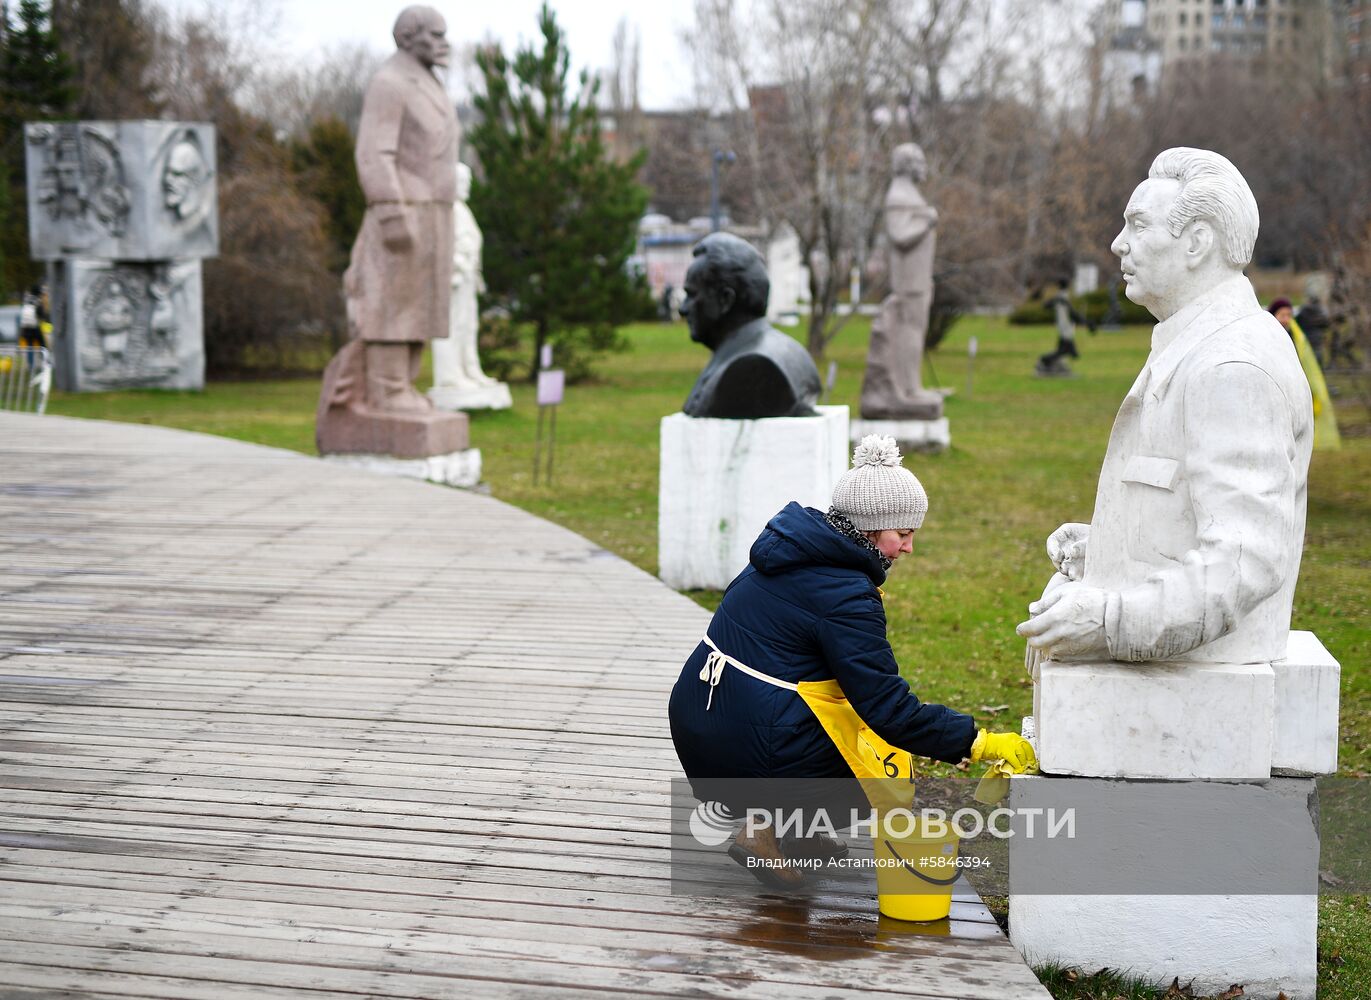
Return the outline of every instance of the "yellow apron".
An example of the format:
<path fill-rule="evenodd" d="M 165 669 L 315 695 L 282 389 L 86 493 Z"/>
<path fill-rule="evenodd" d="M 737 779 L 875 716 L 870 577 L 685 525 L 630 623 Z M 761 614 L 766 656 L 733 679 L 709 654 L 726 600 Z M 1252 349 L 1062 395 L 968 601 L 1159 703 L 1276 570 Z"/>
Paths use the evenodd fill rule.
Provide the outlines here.
<path fill-rule="evenodd" d="M 721 651 L 707 635 L 702 639 L 711 650 L 699 678 L 711 685 L 707 711 L 712 703 L 713 688 L 717 685 L 725 665 L 771 685 L 796 692 L 812 711 L 853 773 L 860 781 L 873 807 L 910 807 L 915 773 L 915 755 L 888 743 L 864 722 L 845 696 L 837 680 L 809 681 L 796 683 L 784 681 L 751 668 Z"/>
<path fill-rule="evenodd" d="M 913 800 L 912 788 L 916 772 L 915 755 L 897 747 L 882 738 L 863 721 L 846 697 L 836 679 L 793 683 L 781 680 L 756 670 L 722 652 L 707 634 L 702 638 L 711 651 L 698 677 L 711 685 L 707 709 L 712 705 L 712 695 L 726 665 L 768 684 L 796 692 L 811 710 L 862 786 L 871 805 L 876 809 L 908 808 Z M 1003 800 L 1009 793 L 1009 777 L 1015 772 L 1005 761 L 992 763 L 973 796 L 983 804 L 993 804 Z"/>

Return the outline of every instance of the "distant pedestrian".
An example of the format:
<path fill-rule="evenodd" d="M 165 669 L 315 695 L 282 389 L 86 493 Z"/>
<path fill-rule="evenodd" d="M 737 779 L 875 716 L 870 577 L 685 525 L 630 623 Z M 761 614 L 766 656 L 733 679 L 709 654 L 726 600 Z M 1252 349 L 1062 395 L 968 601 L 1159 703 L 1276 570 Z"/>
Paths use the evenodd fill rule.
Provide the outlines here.
<path fill-rule="evenodd" d="M 1286 330 L 1291 338 L 1301 365 L 1310 386 L 1313 406 L 1313 450 L 1339 450 L 1341 446 L 1340 432 L 1336 420 L 1335 412 L 1316 352 L 1295 316 L 1291 302 L 1285 298 L 1277 298 L 1268 306 L 1268 310 Z"/>
<path fill-rule="evenodd" d="M 1323 358 L 1327 331 L 1331 325 L 1330 316 L 1317 295 L 1310 293 L 1294 317 L 1317 358 Z"/>
<path fill-rule="evenodd" d="M 1071 374 L 1071 370 L 1062 358 L 1069 356 L 1074 359 L 1080 357 L 1075 338 L 1075 324 L 1087 325 L 1091 332 L 1095 333 L 1095 325 L 1078 312 L 1071 303 L 1067 290 L 1069 283 L 1065 278 L 1058 281 L 1058 290 L 1048 304 L 1053 314 L 1058 334 L 1056 349 L 1039 357 L 1036 367 L 1037 374 L 1045 376 L 1059 376 Z"/>

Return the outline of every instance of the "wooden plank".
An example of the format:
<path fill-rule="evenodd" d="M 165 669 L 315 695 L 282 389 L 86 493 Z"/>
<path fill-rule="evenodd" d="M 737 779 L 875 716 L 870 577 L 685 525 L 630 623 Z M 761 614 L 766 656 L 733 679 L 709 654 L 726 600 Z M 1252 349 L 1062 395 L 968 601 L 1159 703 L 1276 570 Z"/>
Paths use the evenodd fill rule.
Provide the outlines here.
<path fill-rule="evenodd" d="M 151 914 L 130 918 L 103 912 L 104 928 L 146 927 L 137 937 L 138 953 L 116 949 L 107 953 L 113 968 L 133 954 L 172 957 L 183 975 L 207 965 L 220 977 L 224 959 L 238 964 L 237 975 L 247 971 L 241 966 L 268 964 L 277 977 L 266 982 L 285 985 L 303 974 L 307 985 L 328 986 L 323 970 L 356 978 L 385 973 L 403 977 L 426 976 L 474 980 L 494 978 L 551 986 L 595 987 L 617 984 L 647 993 L 674 995 L 722 988 L 732 997 L 776 996 L 780 986 L 797 998 L 830 996 L 834 986 L 876 997 L 909 996 L 889 974 L 892 962 L 842 961 L 831 965 L 787 950 L 753 949 L 750 956 L 754 971 L 738 968 L 735 946 L 724 940 L 704 944 L 691 953 L 643 953 L 611 945 L 558 945 L 555 959 L 541 943 L 485 938 L 466 940 L 457 935 L 442 935 L 446 947 L 422 947 L 432 942 L 417 934 L 370 935 L 312 927 L 293 927 L 266 921 L 243 927 L 244 936 L 226 933 L 239 924 L 206 920 L 177 931 L 174 921 Z M 1022 963 L 899 955 L 900 979 L 907 983 L 938 982 L 964 1000 L 1016 1000 L 1038 982 Z M 60 919 L 0 917 L 0 936 L 25 946 L 59 941 L 82 948 L 119 947 L 120 936 L 78 919 L 82 915 L 70 912 Z M 207 937 L 214 942 L 212 959 L 202 955 Z M 492 962 L 510 971 L 491 978 Z"/>
<path fill-rule="evenodd" d="M 871 881 L 825 882 L 802 900 L 768 896 L 717 850 L 670 855 L 667 822 L 670 782 L 680 774 L 665 720 L 666 697 L 709 618 L 699 607 L 573 534 L 483 497 L 353 472 L 233 442 L 150 429 L 46 418 L 0 440 L 0 600 L 0 922 L 0 978 L 17 996 L 204 997 L 544 997 L 725 995 L 739 998 L 1046 997 L 969 887 L 958 885 L 946 937 L 910 934 L 876 918 Z M 671 894 L 669 858 L 683 876 L 721 875 L 756 893 L 739 898 Z M 396 523 L 443 523 L 421 546 L 397 544 Z M 24 517 L 31 488 L 45 491 L 42 522 Z"/>

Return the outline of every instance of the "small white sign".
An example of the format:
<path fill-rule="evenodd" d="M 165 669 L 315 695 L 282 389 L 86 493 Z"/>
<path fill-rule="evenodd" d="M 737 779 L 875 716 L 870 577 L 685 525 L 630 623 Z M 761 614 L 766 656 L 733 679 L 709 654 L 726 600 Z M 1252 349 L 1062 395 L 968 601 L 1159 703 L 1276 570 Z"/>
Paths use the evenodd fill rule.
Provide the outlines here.
<path fill-rule="evenodd" d="M 537 390 L 537 404 L 540 406 L 560 404 L 563 400 L 565 380 L 563 370 L 551 369 L 544 369 L 538 373 Z"/>
<path fill-rule="evenodd" d="M 540 369 L 550 369 L 552 364 L 553 354 L 553 349 L 551 344 L 544 344 L 540 351 Z"/>
<path fill-rule="evenodd" d="M 968 351 L 969 357 L 974 358 L 976 357 L 978 350 L 978 342 L 977 337 L 973 335 L 969 338 L 968 347 Z"/>

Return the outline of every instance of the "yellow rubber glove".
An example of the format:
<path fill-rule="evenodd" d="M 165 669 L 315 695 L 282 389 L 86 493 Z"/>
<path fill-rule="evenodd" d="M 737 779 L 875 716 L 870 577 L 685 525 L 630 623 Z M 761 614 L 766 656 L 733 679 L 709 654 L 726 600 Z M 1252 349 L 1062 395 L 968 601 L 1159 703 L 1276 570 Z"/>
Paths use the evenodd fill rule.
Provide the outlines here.
<path fill-rule="evenodd" d="M 1008 733 L 990 733 L 982 728 L 973 744 L 970 758 L 976 762 L 987 760 L 995 761 L 978 785 L 973 797 L 983 804 L 994 805 L 1002 801 L 1008 796 L 1010 788 L 1010 775 L 1017 773 L 1037 773 L 1039 769 L 1035 752 L 1030 742 L 1018 734 Z"/>
<path fill-rule="evenodd" d="M 1016 733 L 993 733 L 981 728 L 971 748 L 971 761 L 978 762 L 989 760 L 1003 760 L 1014 773 L 1037 773 L 1038 767 L 1036 755 L 1031 743 Z"/>

